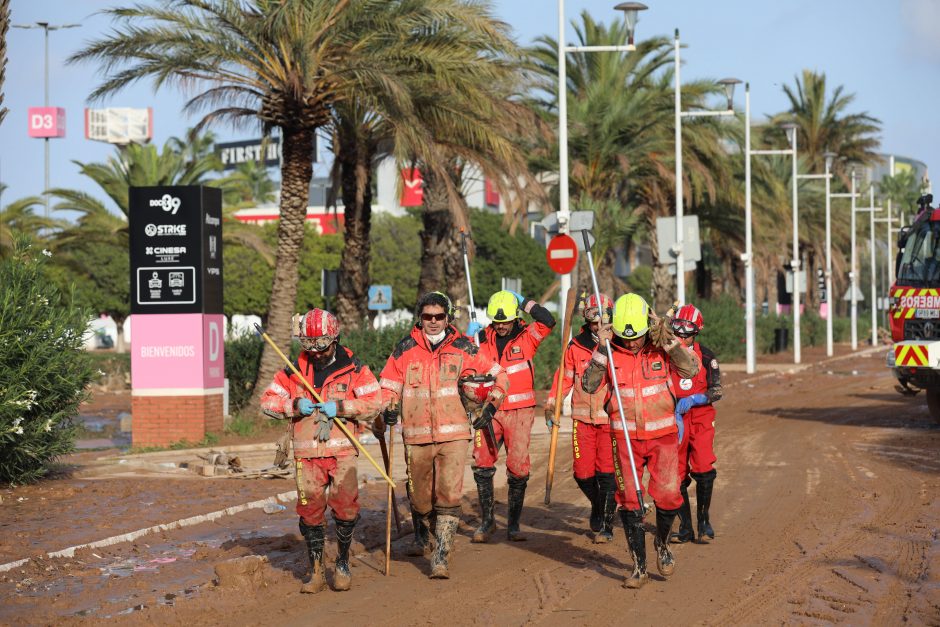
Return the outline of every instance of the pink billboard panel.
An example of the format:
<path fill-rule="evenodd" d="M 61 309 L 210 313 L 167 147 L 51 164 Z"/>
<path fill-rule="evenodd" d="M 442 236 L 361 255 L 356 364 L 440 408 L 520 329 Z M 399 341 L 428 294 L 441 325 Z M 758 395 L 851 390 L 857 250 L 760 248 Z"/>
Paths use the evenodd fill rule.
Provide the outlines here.
<path fill-rule="evenodd" d="M 205 388 L 222 388 L 224 383 L 224 316 L 220 314 L 203 314 L 203 350 L 204 384 Z"/>
<path fill-rule="evenodd" d="M 131 375 L 133 389 L 209 389 L 222 387 L 224 375 L 224 330 L 223 315 L 189 314 L 136 314 L 132 316 L 133 329 Z"/>
<path fill-rule="evenodd" d="M 34 138 L 60 138 L 65 137 L 66 131 L 66 116 L 64 108 L 54 107 L 28 107 L 28 136 Z"/>

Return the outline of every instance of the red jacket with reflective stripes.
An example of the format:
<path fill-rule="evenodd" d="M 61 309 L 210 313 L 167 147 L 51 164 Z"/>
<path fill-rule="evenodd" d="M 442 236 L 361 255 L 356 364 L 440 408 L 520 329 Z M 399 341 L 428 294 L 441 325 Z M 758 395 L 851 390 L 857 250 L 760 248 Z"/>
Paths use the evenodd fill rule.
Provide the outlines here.
<path fill-rule="evenodd" d="M 316 389 L 314 379 L 314 365 L 305 350 L 301 352 L 294 364 L 324 401 L 337 401 L 337 416 L 358 421 L 359 425 L 349 422 L 346 427 L 355 435 L 363 431 L 365 422 L 375 418 L 382 406 L 382 398 L 378 382 L 367 365 L 362 364 L 348 348 L 337 345 L 335 362 L 325 367 L 330 370 L 321 388 Z M 320 442 L 315 436 L 319 420 L 317 413 L 304 417 L 295 410 L 295 399 L 304 398 L 317 402 L 298 378 L 288 367 L 277 373 L 261 398 L 261 408 L 266 415 L 278 419 L 292 419 L 291 429 L 293 452 L 295 458 L 335 457 L 358 454 L 357 449 L 337 426 L 333 424 L 328 442 Z"/>
<path fill-rule="evenodd" d="M 406 444 L 424 444 L 472 439 L 471 427 L 460 397 L 458 381 L 461 377 L 490 374 L 497 378 L 487 400 L 499 408 L 508 387 L 507 375 L 503 369 L 475 346 L 472 340 L 461 334 L 451 325 L 446 330 L 444 338 L 433 350 L 421 328 L 414 327 L 410 335 L 399 342 L 382 371 L 380 381 L 385 406 L 394 406 L 401 402 L 401 416 L 403 437 Z"/>
<path fill-rule="evenodd" d="M 697 342 L 693 342 L 692 349 L 699 358 L 702 366 L 698 373 L 693 378 L 683 378 L 677 373 L 673 371 L 673 384 L 677 399 L 698 394 L 705 394 L 708 398 L 708 404 L 696 406 L 690 409 L 689 417 L 707 421 L 714 420 L 715 410 L 712 404 L 720 399 L 722 395 L 719 364 L 714 354 L 711 350 Z"/>
<path fill-rule="evenodd" d="M 584 373 L 588 367 L 597 344 L 588 325 L 583 325 L 580 333 L 571 339 L 565 351 L 562 384 L 562 399 L 572 392 L 572 418 L 581 422 L 595 425 L 608 424 L 610 420 L 604 406 L 607 399 L 608 388 L 606 383 L 602 383 L 595 393 L 587 393 L 581 385 Z M 553 409 L 557 391 L 558 372 L 556 372 L 546 406 Z"/>

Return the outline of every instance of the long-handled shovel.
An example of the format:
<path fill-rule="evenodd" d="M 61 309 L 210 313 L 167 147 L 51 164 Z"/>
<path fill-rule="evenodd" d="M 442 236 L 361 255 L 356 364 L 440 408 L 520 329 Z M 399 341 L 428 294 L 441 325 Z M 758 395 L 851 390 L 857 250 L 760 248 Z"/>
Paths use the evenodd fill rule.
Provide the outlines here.
<path fill-rule="evenodd" d="M 555 384 L 556 388 L 553 425 L 551 432 L 550 448 L 546 480 L 544 503 L 549 506 L 551 500 L 551 492 L 553 484 L 555 458 L 558 438 L 560 415 L 562 410 L 564 361 L 572 324 L 572 318 L 576 300 L 576 288 L 569 288 L 566 298 L 566 302 L 564 324 L 562 336 L 562 351 Z"/>

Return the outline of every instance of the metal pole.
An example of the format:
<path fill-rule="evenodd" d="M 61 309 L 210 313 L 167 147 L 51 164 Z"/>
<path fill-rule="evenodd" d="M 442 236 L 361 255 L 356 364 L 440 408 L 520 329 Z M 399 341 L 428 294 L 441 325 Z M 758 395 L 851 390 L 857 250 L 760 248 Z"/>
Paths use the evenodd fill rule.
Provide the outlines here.
<path fill-rule="evenodd" d="M 850 245 L 851 249 L 850 274 L 850 313 L 851 335 L 851 346 L 853 351 L 857 350 L 858 346 L 857 329 L 857 273 L 856 266 L 857 262 L 856 243 L 856 173 L 853 167 L 851 171 L 851 213 L 850 228 L 851 234 Z"/>
<path fill-rule="evenodd" d="M 825 193 L 826 251 L 825 285 L 827 302 L 826 331 L 826 338 L 827 356 L 833 356 L 833 317 L 834 313 L 832 293 L 832 253 L 831 230 L 831 195 L 830 163 L 831 158 L 827 157 L 825 164 Z"/>
<path fill-rule="evenodd" d="M 745 258 L 746 324 L 746 373 L 753 374 L 756 370 L 755 345 L 756 341 L 755 324 L 754 279 L 752 240 L 752 207 L 751 184 L 750 93 L 748 83 L 745 88 Z"/>
<path fill-rule="evenodd" d="M 44 212 L 47 219 L 50 217 L 50 205 L 48 192 L 50 185 L 50 137 L 44 138 L 44 188 L 43 192 L 44 206 Z M 49 24 L 43 25 L 44 31 L 44 107 L 49 107 Z"/>
<path fill-rule="evenodd" d="M 893 242 L 892 225 L 893 221 L 892 200 L 887 197 L 887 216 L 888 220 L 887 225 L 887 256 L 888 260 L 887 267 L 888 287 L 894 284 L 894 256 L 892 252 Z M 893 155 L 889 157 L 889 175 L 893 177 L 895 173 L 895 159 Z"/>
<path fill-rule="evenodd" d="M 559 213 L 558 217 L 559 233 L 569 234 L 570 209 L 569 203 L 568 142 L 567 119 L 567 101 L 565 35 L 564 0 L 558 0 L 558 101 L 559 129 L 558 133 L 559 143 Z M 558 309 L 559 321 L 563 328 L 565 322 L 564 318 L 565 302 L 566 295 L 571 286 L 571 274 L 560 275 L 559 305 Z"/>
<path fill-rule="evenodd" d="M 791 265 L 793 269 L 793 294 L 794 336 L 794 363 L 798 365 L 801 361 L 800 306 L 800 287 L 799 283 L 800 265 L 798 230 L 798 165 L 797 142 L 797 128 L 792 129 L 791 145 L 793 161 L 792 166 L 792 210 L 793 232 L 793 245 Z"/>
<path fill-rule="evenodd" d="M 877 313 L 876 290 L 876 257 L 875 234 L 875 212 L 874 183 L 870 181 L 870 264 L 871 268 L 870 281 L 871 300 L 870 304 L 871 312 L 871 317 L 872 347 L 877 346 L 878 342 L 877 337 Z"/>
<path fill-rule="evenodd" d="M 675 246 L 677 299 L 680 304 L 685 304 L 685 287 L 683 241 L 683 184 L 681 119 L 680 42 L 678 29 L 676 29 L 674 44 L 675 66 L 675 172 L 676 180 L 675 184 L 676 206 L 676 241 Z"/>

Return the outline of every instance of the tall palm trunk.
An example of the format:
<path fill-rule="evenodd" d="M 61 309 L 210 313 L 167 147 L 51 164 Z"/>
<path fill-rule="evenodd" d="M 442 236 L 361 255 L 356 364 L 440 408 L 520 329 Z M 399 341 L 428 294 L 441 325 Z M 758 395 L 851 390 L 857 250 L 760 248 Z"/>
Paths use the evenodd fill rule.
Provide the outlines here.
<path fill-rule="evenodd" d="M 284 349 L 289 348 L 291 337 L 291 319 L 295 311 L 297 296 L 299 258 L 303 242 L 310 181 L 312 176 L 313 141 L 314 133 L 313 129 L 284 129 L 284 137 L 280 213 L 277 234 L 277 257 L 269 307 L 267 332 L 276 345 Z M 281 359 L 269 345 L 265 344 L 255 385 L 249 406 L 253 412 L 259 407 L 260 397 L 269 382 L 277 371 L 285 366 Z"/>
<path fill-rule="evenodd" d="M 345 329 L 358 329 L 368 314 L 368 290 L 370 279 L 371 244 L 370 240 L 372 189 L 372 165 L 373 153 L 366 142 L 362 141 L 353 128 L 339 134 L 340 149 L 337 158 L 340 162 L 344 221 L 345 242 L 340 263 L 340 278 L 336 307 L 336 313 Z"/>
<path fill-rule="evenodd" d="M 423 230 L 420 235 L 422 244 L 421 270 L 416 298 L 430 291 L 444 291 L 457 308 L 465 309 L 469 302 L 468 290 L 463 263 L 462 245 L 446 189 L 433 172 L 427 172 L 424 176 L 424 207 L 422 213 Z M 468 253 L 473 254 L 473 242 L 468 240 Z M 474 293 L 475 301 L 479 301 L 480 295 Z"/>

